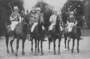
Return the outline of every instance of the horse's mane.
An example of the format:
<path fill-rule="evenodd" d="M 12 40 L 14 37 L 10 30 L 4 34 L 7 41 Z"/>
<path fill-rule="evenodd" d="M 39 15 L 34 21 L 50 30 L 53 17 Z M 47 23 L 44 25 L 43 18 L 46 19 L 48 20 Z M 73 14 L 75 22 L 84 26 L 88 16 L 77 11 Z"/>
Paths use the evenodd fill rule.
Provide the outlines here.
<path fill-rule="evenodd" d="M 59 15 L 57 15 L 56 22 L 55 29 L 58 33 L 60 29 L 59 26 Z"/>

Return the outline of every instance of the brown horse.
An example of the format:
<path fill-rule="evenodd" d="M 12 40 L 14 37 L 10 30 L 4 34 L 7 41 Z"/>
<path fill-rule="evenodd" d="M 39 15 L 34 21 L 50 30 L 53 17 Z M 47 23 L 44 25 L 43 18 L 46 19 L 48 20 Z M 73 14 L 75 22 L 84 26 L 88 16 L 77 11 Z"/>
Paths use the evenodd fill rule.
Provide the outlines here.
<path fill-rule="evenodd" d="M 61 17 L 57 16 L 56 24 L 53 28 L 49 33 L 49 39 L 48 37 L 49 43 L 49 51 L 50 49 L 50 44 L 53 40 L 54 47 L 53 45 L 54 49 L 54 54 L 56 54 L 56 48 L 55 50 L 56 45 L 55 42 L 57 38 L 58 40 L 58 54 L 60 54 L 60 44 L 62 36 L 62 33 L 61 26 L 62 28 L 61 24 L 62 24 L 60 20 L 60 18 Z"/>
<path fill-rule="evenodd" d="M 35 39 L 35 54 L 37 54 L 37 48 L 38 48 L 38 52 L 39 52 L 39 43 L 41 40 L 41 55 L 43 55 L 43 41 L 45 37 L 45 31 L 42 27 L 44 22 L 43 18 L 41 21 L 41 17 L 44 18 L 42 16 L 39 18 L 38 25 L 37 24 L 33 32 L 31 32 L 31 50 L 33 53 L 33 39 Z M 38 47 L 37 47 L 37 46 L 38 46 Z"/>
<path fill-rule="evenodd" d="M 67 49 L 70 50 L 69 45 L 70 40 L 72 39 L 73 43 L 72 45 L 73 45 L 71 50 L 73 54 L 75 42 L 75 39 L 77 39 L 77 50 L 79 54 L 79 43 L 81 35 L 80 30 L 81 29 L 77 26 L 73 26 L 72 31 L 68 33 L 66 30 L 64 34 L 65 40 L 65 48 L 69 48 Z M 68 41 L 68 46 L 66 46 L 67 36 L 69 38 Z"/>
<path fill-rule="evenodd" d="M 25 54 L 24 49 L 24 45 L 26 38 L 27 34 L 28 22 L 29 22 L 27 16 L 25 16 L 21 23 L 18 24 L 12 34 L 12 31 L 10 30 L 10 26 L 6 25 L 6 29 L 5 33 L 6 41 L 7 53 L 9 53 L 8 45 L 9 39 L 9 38 L 11 35 L 13 39 L 10 41 L 10 44 L 12 53 L 14 53 L 13 46 L 12 45 L 14 40 L 17 39 L 16 43 L 17 41 L 16 46 L 16 56 L 18 56 L 18 52 L 19 44 L 20 39 L 22 39 L 22 55 L 24 55 Z"/>

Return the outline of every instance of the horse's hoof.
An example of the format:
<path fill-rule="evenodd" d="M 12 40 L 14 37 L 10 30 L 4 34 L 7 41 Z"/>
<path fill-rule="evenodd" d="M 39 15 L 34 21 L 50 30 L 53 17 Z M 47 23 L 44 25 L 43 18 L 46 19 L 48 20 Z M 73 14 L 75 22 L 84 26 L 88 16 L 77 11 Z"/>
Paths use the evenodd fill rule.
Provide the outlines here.
<path fill-rule="evenodd" d="M 64 49 L 66 51 L 69 49 Z"/>
<path fill-rule="evenodd" d="M 60 52 L 58 52 L 58 55 L 60 55 Z"/>
<path fill-rule="evenodd" d="M 33 49 L 31 49 L 32 54 L 33 53 Z"/>
<path fill-rule="evenodd" d="M 72 48 L 71 53 L 73 53 L 74 52 Z"/>
<path fill-rule="evenodd" d="M 16 50 L 15 56 L 18 56 L 18 52 Z"/>
<path fill-rule="evenodd" d="M 12 50 L 12 53 L 14 53 L 14 50 Z"/>
<path fill-rule="evenodd" d="M 58 56 L 60 54 L 60 50 L 58 50 Z"/>
<path fill-rule="evenodd" d="M 77 49 L 78 54 L 79 52 L 79 50 Z"/>
<path fill-rule="evenodd" d="M 38 52 L 40 52 L 39 49 Z"/>
<path fill-rule="evenodd" d="M 9 53 L 9 50 L 7 50 L 7 53 Z"/>
<path fill-rule="evenodd" d="M 22 55 L 25 55 L 25 52 L 22 52 Z"/>
<path fill-rule="evenodd" d="M 16 54 L 15 56 L 17 57 L 19 55 Z"/>
<path fill-rule="evenodd" d="M 44 53 L 41 53 L 41 57 L 43 54 Z"/>
<path fill-rule="evenodd" d="M 37 53 L 33 54 L 36 55 L 37 55 Z"/>
<path fill-rule="evenodd" d="M 70 50 L 68 47 L 68 52 Z"/>
<path fill-rule="evenodd" d="M 51 52 L 51 50 L 48 50 L 48 52 Z"/>
<path fill-rule="evenodd" d="M 56 52 L 54 52 L 54 55 L 56 55 Z"/>

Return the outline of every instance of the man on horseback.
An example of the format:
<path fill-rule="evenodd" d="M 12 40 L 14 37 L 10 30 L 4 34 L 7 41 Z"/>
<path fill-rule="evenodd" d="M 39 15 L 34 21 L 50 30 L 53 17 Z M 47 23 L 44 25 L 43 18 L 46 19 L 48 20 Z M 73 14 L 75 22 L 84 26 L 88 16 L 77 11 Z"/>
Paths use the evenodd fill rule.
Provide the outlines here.
<path fill-rule="evenodd" d="M 58 11 L 54 10 L 54 14 L 50 17 L 49 22 L 50 20 L 51 24 L 49 27 L 49 31 L 51 31 L 53 27 L 56 23 L 57 16 L 57 12 Z"/>
<path fill-rule="evenodd" d="M 77 24 L 77 22 L 74 16 L 74 12 L 70 12 L 70 15 L 68 20 L 67 21 L 67 27 L 66 27 L 68 32 L 71 32 L 74 25 L 75 27 Z"/>
<path fill-rule="evenodd" d="M 20 14 L 18 13 L 18 9 L 19 10 L 17 6 L 14 7 L 14 11 L 10 16 L 11 25 L 11 29 L 13 32 L 17 24 L 21 22 L 22 19 L 21 18 Z"/>
<path fill-rule="evenodd" d="M 42 9 L 38 8 L 37 7 L 37 12 L 34 16 L 34 20 L 33 18 L 34 22 L 34 23 L 31 28 L 31 32 L 33 32 L 36 25 L 38 25 L 38 23 L 40 16 L 40 10 Z"/>

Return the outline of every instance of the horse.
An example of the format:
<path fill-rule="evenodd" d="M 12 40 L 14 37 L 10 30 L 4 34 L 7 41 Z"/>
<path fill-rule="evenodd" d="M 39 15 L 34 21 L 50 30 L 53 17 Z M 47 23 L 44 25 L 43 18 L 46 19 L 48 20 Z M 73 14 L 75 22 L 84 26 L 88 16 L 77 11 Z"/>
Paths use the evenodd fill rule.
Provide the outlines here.
<path fill-rule="evenodd" d="M 60 21 L 60 17 L 58 15 L 56 21 L 55 27 L 54 25 L 53 28 L 49 33 L 48 42 L 49 40 L 48 44 L 49 42 L 49 52 L 50 50 L 50 44 L 52 41 L 53 39 L 53 42 L 54 46 L 53 44 L 54 50 L 54 54 L 56 54 L 56 48 L 55 50 L 56 46 L 55 43 L 57 42 L 55 42 L 57 38 L 58 40 L 58 54 L 60 54 L 60 41 L 61 43 L 62 34 L 63 32 L 61 28 L 62 28 L 62 22 Z"/>
<path fill-rule="evenodd" d="M 6 41 L 7 53 L 9 53 L 8 45 L 9 39 L 9 37 L 12 37 L 12 41 L 11 39 L 10 44 L 12 53 L 14 53 L 13 46 L 12 45 L 15 39 L 17 39 L 16 43 L 17 41 L 16 46 L 16 51 L 15 55 L 18 56 L 19 42 L 21 38 L 22 40 L 22 55 L 26 54 L 25 53 L 24 50 L 24 46 L 27 34 L 28 22 L 28 18 L 25 16 L 21 23 L 18 24 L 12 34 L 12 31 L 10 29 L 10 25 L 7 25 L 6 23 L 6 28 L 5 33 Z"/>
<path fill-rule="evenodd" d="M 41 55 L 43 55 L 43 41 L 45 37 L 45 29 L 42 28 L 44 22 L 43 18 L 42 20 L 40 19 L 44 17 L 40 16 L 38 23 L 38 25 L 36 25 L 34 30 L 35 31 L 31 32 L 30 36 L 31 34 L 31 50 L 33 53 L 33 38 L 35 41 L 35 55 L 37 55 L 37 48 L 38 48 L 38 52 L 39 52 L 39 43 L 41 40 Z M 38 46 L 38 47 L 37 47 L 37 46 Z"/>
<path fill-rule="evenodd" d="M 48 28 L 51 24 L 49 20 L 53 12 L 49 7 L 45 7 L 45 9 L 43 13 L 44 15 L 44 26 L 46 30 L 46 34 L 48 34 Z"/>
<path fill-rule="evenodd" d="M 71 45 L 73 45 L 71 50 L 72 54 L 74 51 L 75 39 L 77 39 L 77 51 L 79 54 L 79 43 L 81 35 L 80 30 L 81 29 L 77 26 L 73 26 L 72 30 L 69 34 L 65 29 L 64 35 L 65 41 L 64 40 L 65 45 L 65 49 L 69 48 L 67 49 L 70 50 L 69 45 L 70 40 L 72 39 L 73 44 Z M 66 43 L 67 39 L 67 36 L 69 38 L 68 41 L 68 46 L 66 46 L 67 41 Z"/>

